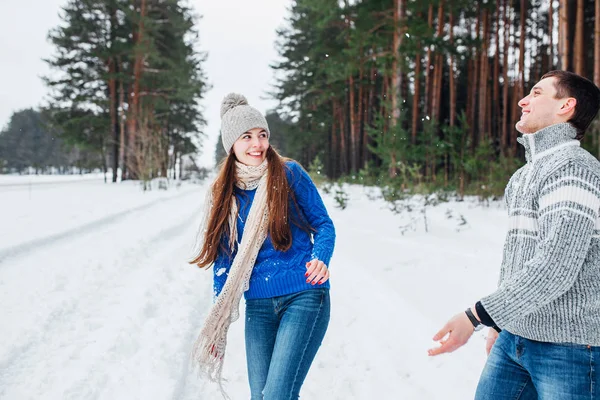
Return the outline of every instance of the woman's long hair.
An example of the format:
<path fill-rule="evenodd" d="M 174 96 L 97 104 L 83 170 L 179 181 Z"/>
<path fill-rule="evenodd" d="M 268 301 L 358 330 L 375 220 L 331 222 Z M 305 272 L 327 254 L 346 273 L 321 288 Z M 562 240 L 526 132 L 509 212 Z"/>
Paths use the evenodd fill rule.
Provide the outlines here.
<path fill-rule="evenodd" d="M 228 241 L 221 239 L 229 237 L 231 227 L 228 222 L 229 215 L 231 211 L 231 200 L 234 194 L 234 184 L 236 180 L 235 155 L 233 150 L 226 159 L 222 162 L 219 173 L 211 188 L 212 192 L 213 205 L 209 215 L 201 251 L 189 264 L 196 264 L 202 268 L 212 265 L 215 261 L 220 250 L 231 255 L 231 250 L 228 246 Z M 291 247 L 292 237 L 289 222 L 290 218 L 289 211 L 289 198 L 298 210 L 298 208 L 286 176 L 285 158 L 281 157 L 271 146 L 267 149 L 266 157 L 268 161 L 268 178 L 267 205 L 269 213 L 268 229 L 274 248 L 281 251 L 286 251 Z M 302 221 L 308 230 L 312 230 L 306 222 Z"/>

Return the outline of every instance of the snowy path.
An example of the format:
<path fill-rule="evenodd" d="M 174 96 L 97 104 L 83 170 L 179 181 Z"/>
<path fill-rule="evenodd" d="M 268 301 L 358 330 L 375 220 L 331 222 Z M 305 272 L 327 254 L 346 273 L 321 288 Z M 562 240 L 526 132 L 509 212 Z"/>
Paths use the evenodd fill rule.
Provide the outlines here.
<path fill-rule="evenodd" d="M 86 224 L 80 228 L 39 241 L 44 246 L 27 245 L 27 252 L 12 253 L 0 266 L 0 302 L 4 309 L 0 334 L 1 342 L 11 346 L 0 346 L 0 397 L 8 399 L 33 398 L 63 399 L 118 398 L 170 398 L 174 386 L 179 380 L 190 342 L 209 296 L 208 282 L 183 262 L 188 255 L 200 204 L 197 189 L 167 200 L 157 201 Z"/>
<path fill-rule="evenodd" d="M 41 200 L 31 199 L 31 209 L 21 213 L 4 211 L 1 237 L 11 238 L 0 247 L 0 399 L 190 399 L 219 400 L 215 386 L 201 381 L 189 369 L 189 352 L 211 300 L 210 273 L 187 265 L 203 199 L 203 186 L 188 186 L 146 196 L 123 185 L 82 184 L 48 188 Z M 484 359 L 482 334 L 452 356 L 432 359 L 425 356 L 432 335 L 446 319 L 492 289 L 497 276 L 505 217 L 502 209 L 474 207 L 464 202 L 438 207 L 430 212 L 431 232 L 398 233 L 399 220 L 378 202 L 369 201 L 360 188 L 352 188 L 349 208 L 343 211 L 334 208 L 333 198 L 325 198 L 338 232 L 336 252 L 332 264 L 332 320 L 324 344 L 307 379 L 301 397 L 307 399 L 466 399 L 472 396 Z M 228 392 L 234 400 L 248 398 L 243 337 L 243 318 L 231 327 L 225 370 Z M 445 211 L 449 207 L 464 214 L 471 225 L 460 233 L 455 230 L 456 223 L 446 218 Z M 84 193 L 88 198 L 87 206 L 67 201 Z M 0 192 L 4 199 L 6 193 L 18 205 L 18 193 Z M 20 225 L 18 221 L 36 221 L 37 225 Z M 69 223 L 56 226 L 56 221 L 67 219 Z"/>

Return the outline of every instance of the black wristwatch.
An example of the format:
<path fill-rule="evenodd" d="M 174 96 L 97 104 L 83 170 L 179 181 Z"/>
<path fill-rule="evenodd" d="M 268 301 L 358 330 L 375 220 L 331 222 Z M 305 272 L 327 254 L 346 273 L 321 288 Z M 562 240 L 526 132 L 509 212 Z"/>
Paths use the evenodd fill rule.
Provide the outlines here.
<path fill-rule="evenodd" d="M 472 312 L 470 308 L 465 309 L 465 313 L 474 327 L 474 331 L 478 331 L 484 328 L 484 325 L 479 322 Z"/>

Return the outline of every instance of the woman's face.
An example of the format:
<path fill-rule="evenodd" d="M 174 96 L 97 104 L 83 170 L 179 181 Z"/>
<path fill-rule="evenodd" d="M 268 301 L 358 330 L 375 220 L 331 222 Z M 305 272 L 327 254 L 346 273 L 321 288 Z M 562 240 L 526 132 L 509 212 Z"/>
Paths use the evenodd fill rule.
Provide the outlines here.
<path fill-rule="evenodd" d="M 238 161 L 249 166 L 259 166 L 265 159 L 267 150 L 269 147 L 269 141 L 267 132 L 261 128 L 254 128 L 241 135 L 233 145 L 233 151 Z"/>

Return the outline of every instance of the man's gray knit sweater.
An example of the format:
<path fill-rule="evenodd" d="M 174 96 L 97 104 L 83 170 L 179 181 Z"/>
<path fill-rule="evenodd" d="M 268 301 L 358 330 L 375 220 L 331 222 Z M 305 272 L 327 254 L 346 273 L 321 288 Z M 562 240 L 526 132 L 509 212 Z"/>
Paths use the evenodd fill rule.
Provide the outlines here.
<path fill-rule="evenodd" d="M 525 147 L 527 163 L 512 176 L 507 186 L 505 194 L 509 217 L 509 228 L 504 247 L 499 286 L 495 292 L 480 301 L 497 326 L 519 336 L 538 341 L 560 343 L 571 343 L 600 346 L 600 162 L 579 146 L 579 141 L 575 140 L 576 130 L 568 123 L 561 123 L 543 129 L 533 134 L 526 134 L 518 140 Z"/>

